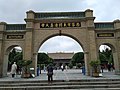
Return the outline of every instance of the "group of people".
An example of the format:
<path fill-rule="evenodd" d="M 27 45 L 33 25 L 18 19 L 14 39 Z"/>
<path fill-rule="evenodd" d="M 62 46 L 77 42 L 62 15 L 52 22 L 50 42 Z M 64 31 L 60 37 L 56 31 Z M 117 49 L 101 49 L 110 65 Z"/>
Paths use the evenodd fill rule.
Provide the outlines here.
<path fill-rule="evenodd" d="M 63 72 L 65 68 L 66 72 L 68 67 L 66 66 L 68 65 L 63 66 L 65 65 L 61 65 L 61 69 Z"/>
<path fill-rule="evenodd" d="M 47 71 L 48 79 L 49 83 L 51 81 L 53 81 L 53 72 L 54 68 L 53 68 L 52 64 L 49 64 L 47 67 Z M 17 66 L 16 62 L 14 62 L 11 67 L 11 70 L 12 78 L 14 78 L 16 74 L 17 70 Z M 61 64 L 61 69 L 63 72 L 65 68 L 67 71 L 67 64 L 66 66 L 62 65 Z"/>
<path fill-rule="evenodd" d="M 101 71 L 103 74 L 103 69 L 105 68 L 109 70 L 107 71 L 113 71 L 114 69 L 114 65 L 111 63 L 109 63 L 105 65 L 103 64 L 101 64 Z"/>
<path fill-rule="evenodd" d="M 49 64 L 46 69 L 47 69 L 48 81 L 50 81 L 48 82 L 53 81 L 53 72 L 54 68 L 53 68 L 52 64 Z M 15 76 L 17 71 L 17 67 L 16 62 L 14 62 L 11 67 L 11 72 L 13 79 Z M 108 71 L 113 71 L 114 67 L 113 64 L 109 63 L 108 62 L 107 69 L 108 67 Z M 66 66 L 62 65 L 61 66 L 61 70 L 64 71 L 64 68 L 67 72 L 67 64 Z M 103 71 L 104 66 L 102 65 L 101 64 L 102 73 Z"/>
<path fill-rule="evenodd" d="M 52 64 L 49 64 L 47 67 L 47 69 L 48 81 L 49 82 L 53 81 L 53 72 L 54 68 L 53 68 Z M 67 72 L 67 64 L 66 66 L 62 65 L 61 64 L 61 69 L 63 72 L 65 68 L 66 70 Z"/>
<path fill-rule="evenodd" d="M 108 63 L 107 68 L 108 66 L 108 71 L 113 71 L 114 69 L 114 65 L 112 63 Z"/>
<path fill-rule="evenodd" d="M 48 79 L 49 83 L 51 81 L 53 81 L 53 69 L 54 69 L 52 65 L 53 64 L 49 64 L 47 67 L 47 71 Z M 14 62 L 11 67 L 11 72 L 12 78 L 14 78 L 16 74 L 17 70 L 17 66 L 16 62 Z"/>

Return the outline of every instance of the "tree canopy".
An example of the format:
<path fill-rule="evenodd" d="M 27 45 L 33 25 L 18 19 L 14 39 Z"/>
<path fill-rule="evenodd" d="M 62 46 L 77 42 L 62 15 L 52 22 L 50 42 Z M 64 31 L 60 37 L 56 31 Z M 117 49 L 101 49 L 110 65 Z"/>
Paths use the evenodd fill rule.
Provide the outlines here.
<path fill-rule="evenodd" d="M 112 50 L 111 50 L 107 48 L 101 52 L 99 50 L 99 56 L 101 63 L 105 63 L 103 62 L 109 63 L 113 63 L 113 57 Z"/>
<path fill-rule="evenodd" d="M 76 52 L 72 58 L 71 62 L 74 66 L 75 65 L 78 63 L 84 63 L 84 53 L 82 52 L 78 52 L 77 54 Z"/>
<path fill-rule="evenodd" d="M 48 64 L 53 62 L 53 59 L 49 57 L 46 53 L 38 53 L 38 64 Z"/>

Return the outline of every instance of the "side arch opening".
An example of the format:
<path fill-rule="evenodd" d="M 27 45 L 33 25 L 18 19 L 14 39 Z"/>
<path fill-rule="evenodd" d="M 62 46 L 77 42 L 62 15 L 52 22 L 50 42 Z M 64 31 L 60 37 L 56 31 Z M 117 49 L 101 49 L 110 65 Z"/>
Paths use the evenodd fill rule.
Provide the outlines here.
<path fill-rule="evenodd" d="M 115 50 L 115 48 L 112 44 L 108 43 L 104 43 L 100 45 L 99 50 L 99 60 L 100 58 L 102 72 L 107 72 L 105 73 L 110 72 L 117 73 L 115 72 L 119 69 L 118 66 L 117 54 Z"/>
<path fill-rule="evenodd" d="M 17 66 L 17 72 L 15 73 L 20 74 L 21 74 L 21 68 L 23 67 L 20 67 L 19 62 L 19 61 L 23 59 L 23 52 L 22 48 L 18 45 L 11 45 L 13 46 L 9 46 L 6 50 L 4 55 L 3 68 L 3 76 L 10 76 L 11 78 L 11 73 L 10 75 L 11 71 L 11 67 L 14 62 L 16 62 Z"/>

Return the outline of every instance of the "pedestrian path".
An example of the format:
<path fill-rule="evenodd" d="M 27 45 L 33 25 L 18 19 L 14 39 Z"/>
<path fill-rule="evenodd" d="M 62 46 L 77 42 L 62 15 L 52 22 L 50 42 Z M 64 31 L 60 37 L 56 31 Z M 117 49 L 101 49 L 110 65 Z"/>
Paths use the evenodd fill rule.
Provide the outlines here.
<path fill-rule="evenodd" d="M 94 77 L 83 75 L 81 70 L 79 69 L 70 69 L 66 71 L 58 70 L 54 70 L 53 80 L 55 81 L 51 82 L 48 82 L 47 79 L 47 73 L 43 71 L 42 71 L 41 75 L 34 78 L 30 78 L 26 79 L 27 78 L 22 78 L 20 77 L 22 76 L 18 75 L 14 78 L 13 79 L 9 73 L 8 76 L 9 77 L 0 78 L 0 90 L 18 90 L 16 89 L 23 90 L 64 90 L 62 89 L 71 90 L 120 90 L 120 75 L 115 75 L 114 72 L 108 72 L 105 70 L 102 77 Z"/>
<path fill-rule="evenodd" d="M 108 72 L 105 70 L 102 77 L 97 77 L 99 78 L 89 76 L 83 75 L 81 70 L 79 69 L 69 69 L 66 71 L 65 69 L 64 71 L 60 70 L 54 70 L 54 72 L 53 79 L 56 80 L 66 80 L 64 81 L 74 80 L 89 79 L 120 79 L 120 75 L 115 75 L 114 72 Z M 16 75 L 15 79 L 14 77 L 13 79 L 9 73 L 8 76 L 9 77 L 0 78 L 0 81 L 8 81 L 17 80 L 15 81 L 19 80 L 17 81 L 24 80 L 36 80 L 47 81 L 47 76 L 46 72 L 42 71 L 42 73 L 38 76 L 34 78 L 24 79 L 26 78 L 21 78 L 21 76 L 20 75 Z"/>

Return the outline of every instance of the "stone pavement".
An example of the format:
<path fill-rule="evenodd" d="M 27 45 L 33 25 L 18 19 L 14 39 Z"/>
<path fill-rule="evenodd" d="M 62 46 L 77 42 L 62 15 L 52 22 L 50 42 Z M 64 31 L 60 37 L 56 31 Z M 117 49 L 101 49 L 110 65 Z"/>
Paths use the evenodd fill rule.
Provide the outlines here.
<path fill-rule="evenodd" d="M 83 75 L 81 69 L 69 69 L 66 71 L 65 69 L 64 71 L 58 70 L 54 70 L 53 80 L 66 80 L 64 81 L 74 80 L 89 79 L 120 79 L 120 75 L 116 75 L 115 76 L 114 71 L 113 72 L 109 72 L 106 70 L 105 69 L 103 74 L 102 75 L 104 76 L 100 77 L 97 77 L 99 78 L 89 76 Z M 0 78 L 0 81 L 14 81 L 12 80 L 17 81 L 19 81 L 24 80 L 22 81 L 26 80 L 24 81 L 29 80 L 36 80 L 47 81 L 47 76 L 46 72 L 42 71 L 42 73 L 38 76 L 34 78 L 28 78 L 30 79 L 23 78 L 22 79 L 20 75 L 16 75 L 15 79 L 14 77 L 13 79 L 9 73 L 8 76 L 9 77 Z"/>

